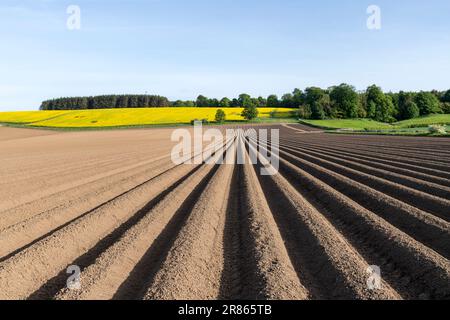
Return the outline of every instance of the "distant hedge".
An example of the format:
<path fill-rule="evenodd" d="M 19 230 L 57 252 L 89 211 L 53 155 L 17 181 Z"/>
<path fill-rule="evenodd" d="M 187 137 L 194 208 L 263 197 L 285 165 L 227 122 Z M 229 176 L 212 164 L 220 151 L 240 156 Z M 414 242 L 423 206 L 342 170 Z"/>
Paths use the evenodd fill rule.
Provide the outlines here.
<path fill-rule="evenodd" d="M 49 100 L 42 102 L 40 109 L 43 110 L 72 110 L 95 109 L 127 108 L 144 108 L 169 107 L 171 104 L 169 100 L 165 97 L 154 95 L 101 95 L 103 96 L 83 97 L 76 97 L 60 98 Z"/>

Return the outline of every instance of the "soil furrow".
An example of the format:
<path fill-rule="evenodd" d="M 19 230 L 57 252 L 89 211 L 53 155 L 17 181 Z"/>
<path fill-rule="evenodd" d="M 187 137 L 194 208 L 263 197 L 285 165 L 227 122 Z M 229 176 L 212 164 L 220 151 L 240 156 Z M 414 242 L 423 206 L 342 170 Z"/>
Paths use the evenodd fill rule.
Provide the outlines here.
<path fill-rule="evenodd" d="M 144 299 L 169 300 L 193 300 L 197 299 L 206 300 L 217 299 L 220 293 L 220 280 L 223 268 L 223 235 L 226 207 L 228 200 L 229 190 L 233 169 L 232 165 L 223 164 L 218 167 L 210 181 L 203 191 L 192 209 L 188 218 L 173 244 L 164 261 L 153 278 L 151 284 L 144 295 Z"/>
<path fill-rule="evenodd" d="M 327 211 L 319 210 L 321 212 L 331 212 L 326 216 L 331 222 L 338 218 L 351 228 L 359 238 L 363 238 L 363 243 L 369 243 L 370 247 L 391 260 L 395 262 L 396 269 L 401 270 L 402 274 L 409 277 L 407 286 L 400 286 L 395 282 L 388 283 L 403 296 L 419 298 L 424 296 L 438 298 L 448 298 L 450 294 L 450 266 L 449 261 L 432 250 L 418 242 L 376 215 L 311 175 L 281 158 L 280 171 L 298 191 L 309 199 L 314 199 L 313 203 L 319 203 L 321 207 L 326 208 Z M 381 260 L 376 264 L 381 265 Z M 356 237 L 351 241 L 356 241 Z"/>
<path fill-rule="evenodd" d="M 398 299 L 402 298 L 385 282 L 380 290 L 369 290 L 367 283 L 367 276 L 366 272 L 369 266 L 359 254 L 320 213 L 299 194 L 279 173 L 274 176 L 258 176 L 264 190 L 273 214 L 286 244 L 289 253 L 299 274 L 304 275 L 305 281 L 301 275 L 300 277 L 312 293 L 314 299 Z M 269 196 L 274 194 L 280 195 L 275 199 Z"/>
<path fill-rule="evenodd" d="M 0 299 L 73 300 L 109 299 L 262 300 L 351 299 L 362 300 L 421 299 L 450 299 L 450 139 L 444 138 L 330 134 L 299 124 L 236 124 L 226 126 L 212 126 L 202 129 L 237 130 L 235 136 L 225 140 L 204 136 L 204 141 L 198 144 L 198 132 L 189 126 L 179 142 L 172 141 L 175 128 L 41 134 L 37 130 L 24 135 L 14 130 L 8 139 L 8 128 L 4 128 L 0 158 L 0 246 Z M 68 288 L 68 266 L 81 268 L 81 281 L 79 290 Z M 194 164 L 176 164 L 171 161 L 171 151 L 179 151 L 184 160 L 210 157 Z M 380 287 L 372 288 L 376 283 L 372 270 L 381 270 Z M 215 163 L 224 154 L 228 160 L 247 160 L 229 164 Z M 279 135 L 281 144 L 273 140 Z M 189 151 L 179 149 L 190 145 Z"/>
<path fill-rule="evenodd" d="M 450 187 L 450 179 L 448 179 L 436 176 L 439 175 L 439 172 L 432 172 L 436 175 L 432 175 L 428 173 L 423 173 L 419 171 L 419 167 L 413 167 L 405 168 L 400 164 L 393 161 L 385 161 L 378 159 L 374 157 L 365 156 L 354 153 L 341 151 L 336 151 L 339 149 L 332 149 L 328 147 L 314 146 L 308 145 L 307 148 L 313 150 L 329 155 L 339 157 L 345 159 L 356 161 L 360 163 L 380 169 L 398 173 L 407 176 L 416 178 L 421 180 L 430 182 L 447 187 Z M 304 146 L 300 143 L 294 144 L 298 146 Z"/>
<path fill-rule="evenodd" d="M 127 177 L 115 182 L 109 187 L 99 188 L 85 196 L 81 195 L 46 211 L 34 213 L 29 217 L 24 217 L 21 210 L 14 210 L 15 215 L 11 214 L 5 217 L 2 222 L 5 227 L 1 230 L 0 237 L 0 257 L 10 254 L 14 248 L 20 247 L 32 242 L 50 232 L 59 228 L 93 210 L 119 197 L 124 195 L 131 190 L 149 181 L 173 167 L 172 165 L 165 165 L 165 166 L 145 174 L 139 174 L 139 178 L 135 177 Z M 26 213 L 33 213 L 29 209 Z"/>
<path fill-rule="evenodd" d="M 124 222 L 132 217 L 149 203 L 147 199 L 153 199 L 171 186 L 178 180 L 192 170 L 193 165 L 182 165 L 153 179 L 149 182 L 136 188 L 77 219 L 66 226 L 52 233 L 6 260 L 0 263 L 0 287 L 6 288 L 0 292 L 0 298 L 10 299 L 15 298 L 23 298 L 31 294 L 51 278 L 55 276 L 76 258 L 95 246 L 99 239 L 105 237 L 112 231 L 116 229 Z M 14 275 L 18 272 L 22 275 L 20 279 L 14 279 Z M 29 259 L 33 259 L 36 263 L 29 266 Z M 58 256 L 58 259 L 48 260 L 53 256 Z"/>
<path fill-rule="evenodd" d="M 325 160 L 287 147 L 281 146 L 281 149 L 286 151 L 294 156 L 298 159 L 301 159 L 303 163 L 307 162 L 311 164 L 316 165 L 329 170 L 335 174 L 352 180 L 354 184 L 359 183 L 367 189 L 369 187 L 380 192 L 387 196 L 388 195 L 401 201 L 435 215 L 440 218 L 450 222 L 450 200 L 445 199 L 426 194 L 422 192 L 386 180 L 348 168 L 330 161 Z"/>
<path fill-rule="evenodd" d="M 397 174 L 390 171 L 374 168 L 373 166 L 361 164 L 361 161 L 357 162 L 350 158 L 336 157 L 327 153 L 315 151 L 310 148 L 304 148 L 291 144 L 283 144 L 283 145 L 300 152 L 320 158 L 343 166 L 354 170 L 394 182 L 431 195 L 445 199 L 450 199 L 450 188 L 437 184 L 427 182 L 401 174 Z"/>
<path fill-rule="evenodd" d="M 450 178 L 449 167 L 429 160 L 431 159 L 423 160 L 413 160 L 407 156 L 400 156 L 397 154 L 386 155 L 375 148 L 360 147 L 356 147 L 352 144 L 347 145 L 343 145 L 338 142 L 331 142 L 324 139 L 320 141 L 312 141 L 310 140 L 289 138 L 284 140 L 307 146 L 318 147 L 324 147 L 331 150 L 344 151 L 350 151 L 359 155 L 369 155 L 375 159 L 378 159 L 389 162 L 393 161 L 399 166 L 418 168 L 424 170 L 428 170 L 429 174 L 437 173 L 437 176 L 442 176 L 448 179 Z"/>
<path fill-rule="evenodd" d="M 385 159 L 394 159 L 402 162 L 411 164 L 416 165 L 419 163 L 426 168 L 430 168 L 446 172 L 448 172 L 450 168 L 449 164 L 438 161 L 431 157 L 419 157 L 420 153 L 416 154 L 410 153 L 407 154 L 391 152 L 388 153 L 379 149 L 375 147 L 362 146 L 358 147 L 353 144 L 343 145 L 336 143 L 331 144 L 340 149 L 348 150 L 355 149 L 361 152 L 368 154 L 374 153 L 376 155 L 384 158 Z M 323 141 L 319 144 L 322 145 Z"/>
<path fill-rule="evenodd" d="M 283 156 L 298 167 L 303 169 L 331 187 L 347 196 L 362 206 L 375 213 L 379 216 L 419 241 L 429 246 L 441 254 L 448 258 L 450 255 L 449 240 L 450 242 L 449 226 L 449 222 L 417 209 L 357 182 L 314 164 L 309 163 L 292 155 L 282 152 Z"/>
<path fill-rule="evenodd" d="M 62 289 L 56 296 L 59 299 L 112 299 L 119 289 L 121 282 L 125 281 L 135 266 L 139 261 L 152 246 L 157 238 L 171 221 L 179 208 L 178 204 L 184 203 L 193 190 L 204 180 L 214 167 L 205 165 L 200 167 L 172 190 L 166 194 L 157 205 L 143 215 L 138 222 L 125 230 L 116 241 L 112 242 L 109 247 L 93 260 L 91 259 L 82 272 L 82 286 L 81 290 L 70 290 L 66 288 Z"/>
<path fill-rule="evenodd" d="M 236 172 L 239 185 L 238 190 L 239 194 L 238 215 L 240 222 L 241 256 L 245 258 L 245 262 L 241 261 L 240 272 L 241 286 L 240 295 L 234 298 L 249 300 L 260 299 L 307 299 L 311 296 L 309 292 L 300 281 L 287 252 L 279 230 L 273 218 L 253 166 L 247 163 L 243 165 L 237 165 Z M 239 148 L 244 149 L 244 141 L 241 135 L 241 142 Z"/>

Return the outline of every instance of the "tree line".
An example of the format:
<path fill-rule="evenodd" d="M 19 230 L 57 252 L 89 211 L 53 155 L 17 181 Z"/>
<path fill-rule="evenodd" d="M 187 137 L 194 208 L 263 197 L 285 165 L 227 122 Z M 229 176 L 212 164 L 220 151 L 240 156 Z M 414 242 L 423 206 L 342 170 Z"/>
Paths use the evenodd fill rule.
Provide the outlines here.
<path fill-rule="evenodd" d="M 108 95 L 89 97 L 62 98 L 44 101 L 41 106 L 41 110 L 67 110 L 90 109 L 119 108 L 175 107 L 254 108 L 264 107 L 273 108 L 298 108 L 299 117 L 305 119 L 369 118 L 384 122 L 391 122 L 409 119 L 424 115 L 439 113 L 450 113 L 450 90 L 445 92 L 435 91 L 406 92 L 402 91 L 397 93 L 389 92 L 385 93 L 381 88 L 375 85 L 370 86 L 364 91 L 357 91 L 353 86 L 345 84 L 324 89 L 317 87 L 309 87 L 304 90 L 296 89 L 291 93 L 284 94 L 280 99 L 277 95 L 271 95 L 266 98 L 262 97 L 256 98 L 244 93 L 233 99 L 226 97 L 221 99 L 211 98 L 201 95 L 194 101 L 190 100 L 186 101 L 181 100 L 171 101 L 165 97 L 154 95 Z"/>
<path fill-rule="evenodd" d="M 299 107 L 299 117 L 306 119 L 324 119 L 347 118 L 369 118 L 377 121 L 386 122 L 392 122 L 415 118 L 423 115 L 443 113 L 450 113 L 450 90 L 445 92 L 433 91 L 407 92 L 401 91 L 397 93 L 390 92 L 386 93 L 379 87 L 375 85 L 368 87 L 366 91 L 361 92 L 357 92 L 354 87 L 347 84 L 343 84 L 326 89 L 314 87 L 307 88 L 302 94 L 302 101 Z"/>
<path fill-rule="evenodd" d="M 145 108 L 168 107 L 172 105 L 166 97 L 155 95 L 100 95 L 102 96 L 80 97 L 70 97 L 53 99 L 42 102 L 40 109 L 43 110 L 72 110 L 95 109 L 126 108 Z"/>

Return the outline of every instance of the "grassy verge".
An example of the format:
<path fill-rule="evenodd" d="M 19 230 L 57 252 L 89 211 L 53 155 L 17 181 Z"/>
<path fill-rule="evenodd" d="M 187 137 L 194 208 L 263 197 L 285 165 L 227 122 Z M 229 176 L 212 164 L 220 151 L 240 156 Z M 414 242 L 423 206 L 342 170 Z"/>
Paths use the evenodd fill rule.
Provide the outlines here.
<path fill-rule="evenodd" d="M 297 123 L 299 122 L 298 119 L 294 118 L 257 118 L 257 119 L 250 121 L 243 121 L 243 123 L 268 123 L 266 124 L 274 123 L 272 124 L 281 123 Z"/>
<path fill-rule="evenodd" d="M 401 121 L 393 124 L 396 128 L 422 128 L 427 127 L 430 125 L 450 125 L 450 114 L 438 114 L 436 115 L 431 115 L 413 119 Z"/>
<path fill-rule="evenodd" d="M 391 124 L 382 123 L 367 119 L 344 119 L 322 120 L 302 120 L 301 123 L 324 129 L 332 133 L 370 134 L 375 135 L 391 135 L 414 136 L 450 136 L 450 117 L 449 113 L 444 115 L 432 115 L 414 119 L 407 120 Z M 445 135 L 440 135 L 430 134 L 427 127 L 434 124 L 445 125 L 448 133 Z"/>
<path fill-rule="evenodd" d="M 329 120 L 302 120 L 301 123 L 323 129 L 328 130 L 348 129 L 351 130 L 363 130 L 368 129 L 377 130 L 386 129 L 390 129 L 393 127 L 388 124 L 368 119 L 331 119 Z"/>
<path fill-rule="evenodd" d="M 372 135 L 391 136 L 395 136 L 426 137 L 450 137 L 450 131 L 446 134 L 431 134 L 426 130 L 413 130 L 407 131 L 399 130 L 385 131 L 381 130 L 379 131 L 327 131 L 327 133 L 336 134 L 341 134 L 364 135 Z M 450 127 L 447 129 L 450 130 Z"/>

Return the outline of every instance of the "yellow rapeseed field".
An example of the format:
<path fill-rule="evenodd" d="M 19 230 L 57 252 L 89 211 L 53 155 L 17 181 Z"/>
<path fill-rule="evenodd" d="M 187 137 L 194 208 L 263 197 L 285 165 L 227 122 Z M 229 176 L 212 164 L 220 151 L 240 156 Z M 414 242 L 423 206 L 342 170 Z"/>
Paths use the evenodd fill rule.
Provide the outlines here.
<path fill-rule="evenodd" d="M 37 122 L 50 119 L 51 118 L 60 116 L 64 114 L 70 113 L 70 111 L 26 111 L 24 112 L 0 112 L 0 122 L 7 123 L 16 123 L 23 124 Z"/>
<path fill-rule="evenodd" d="M 68 111 L 40 111 L 18 112 L 8 112 L 0 113 L 0 122 L 7 123 L 25 124 L 37 127 L 74 128 L 80 128 L 89 127 L 93 128 L 108 127 L 150 125 L 188 124 L 195 119 L 208 119 L 208 121 L 213 122 L 218 108 L 176 108 L 150 108 L 128 109 L 104 109 L 90 110 Z M 231 121 L 242 120 L 241 113 L 243 109 L 239 108 L 221 108 L 225 111 L 227 119 Z M 280 118 L 287 118 L 295 116 L 295 109 L 278 108 L 275 113 L 275 117 Z M 274 109 L 268 108 L 259 108 L 259 118 L 270 118 L 273 114 Z"/>

